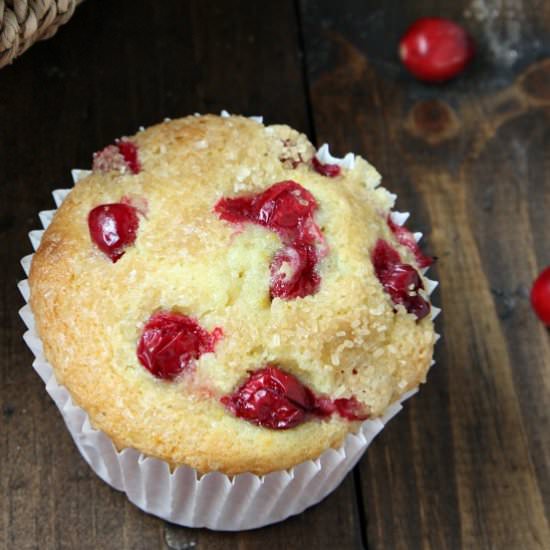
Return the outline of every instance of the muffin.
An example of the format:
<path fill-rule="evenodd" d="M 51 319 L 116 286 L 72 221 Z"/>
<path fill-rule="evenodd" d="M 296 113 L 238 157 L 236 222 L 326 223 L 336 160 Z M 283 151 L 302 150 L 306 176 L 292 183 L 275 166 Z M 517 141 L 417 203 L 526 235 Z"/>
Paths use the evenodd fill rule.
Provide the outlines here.
<path fill-rule="evenodd" d="M 432 286 L 422 273 L 434 260 L 423 254 L 401 218 L 391 212 L 396 197 L 380 186 L 380 174 L 362 158 L 349 155 L 342 161 L 331 157 L 326 146 L 317 152 L 305 136 L 284 125 L 267 126 L 245 117 L 206 115 L 167 121 L 120 140 L 94 155 L 92 172 L 80 180 L 62 203 L 45 232 L 30 267 L 30 304 L 44 352 L 57 382 L 67 390 L 76 406 L 87 413 L 92 428 L 107 436 L 118 452 L 130 448 L 167 465 L 170 472 L 189 467 L 199 476 L 213 471 L 231 477 L 246 473 L 259 476 L 291 469 L 346 444 L 346 436 L 359 432 L 361 424 L 383 416 L 389 406 L 424 381 L 432 359 L 435 336 L 428 294 Z"/>

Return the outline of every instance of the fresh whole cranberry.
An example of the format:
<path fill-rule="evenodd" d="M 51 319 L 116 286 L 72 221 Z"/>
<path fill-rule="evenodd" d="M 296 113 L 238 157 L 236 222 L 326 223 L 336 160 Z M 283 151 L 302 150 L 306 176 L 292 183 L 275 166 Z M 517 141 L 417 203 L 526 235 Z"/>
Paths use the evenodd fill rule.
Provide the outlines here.
<path fill-rule="evenodd" d="M 415 256 L 418 266 L 422 268 L 431 266 L 434 262 L 436 260 L 432 257 L 424 255 L 414 237 L 413 233 L 408 230 L 405 226 L 401 226 L 393 222 L 390 215 L 387 219 L 387 224 L 399 243 L 411 250 Z"/>
<path fill-rule="evenodd" d="M 434 17 L 426 17 L 418 20 L 406 31 L 399 44 L 399 56 L 404 65 L 416 78 L 428 82 L 444 82 L 456 76 L 463 71 L 473 58 L 475 51 L 472 39 L 464 29 L 453 21 L 444 18 Z"/>
<path fill-rule="evenodd" d="M 267 228 L 278 234 L 284 246 L 275 255 L 270 266 L 271 276 L 270 293 L 272 298 L 279 298 L 287 300 L 314 294 L 319 288 L 320 278 L 316 270 L 319 259 L 328 252 L 320 229 L 314 222 L 313 215 L 318 206 L 316 200 L 310 192 L 294 181 L 289 180 L 276 183 L 263 192 L 256 195 L 220 199 L 214 209 L 221 219 L 237 224 L 242 223 L 253 223 Z"/>
<path fill-rule="evenodd" d="M 114 264 L 122 257 L 126 248 L 135 242 L 137 232 L 139 224 L 139 220 L 136 209 L 129 204 L 117 203 L 100 205 L 91 210 L 88 216 L 88 225 L 91 238 L 98 248 L 108 256 Z"/>
<path fill-rule="evenodd" d="M 539 318 L 545 325 L 550 326 L 550 267 L 543 270 L 534 282 L 531 291 L 531 300 L 532 306 Z"/>
<path fill-rule="evenodd" d="M 430 304 L 418 291 L 423 288 L 422 280 L 415 268 L 410 265 L 402 263 L 398 252 L 388 243 L 379 238 L 372 252 L 372 260 L 376 275 L 385 290 L 390 296 L 393 303 L 403 305 L 406 310 L 416 316 L 419 321 L 430 313 Z"/>
<path fill-rule="evenodd" d="M 336 177 L 340 175 L 341 171 L 341 167 L 336 164 L 324 164 L 319 161 L 315 155 L 312 160 L 312 166 L 318 173 L 327 177 Z"/>
<path fill-rule="evenodd" d="M 137 355 L 141 364 L 155 376 L 162 379 L 172 380 L 185 370 L 189 369 L 202 354 L 214 351 L 215 345 L 222 335 L 221 329 L 217 328 L 211 333 L 202 328 L 197 321 L 187 316 L 171 312 L 158 312 L 151 317 L 144 326 L 137 348 Z"/>

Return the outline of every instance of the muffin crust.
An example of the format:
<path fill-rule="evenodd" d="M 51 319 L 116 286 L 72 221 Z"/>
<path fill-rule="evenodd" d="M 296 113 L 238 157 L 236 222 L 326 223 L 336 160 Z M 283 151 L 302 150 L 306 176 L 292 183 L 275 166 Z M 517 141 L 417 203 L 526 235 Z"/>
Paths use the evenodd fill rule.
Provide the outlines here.
<path fill-rule="evenodd" d="M 245 472 L 261 474 L 290 467 L 318 456 L 327 448 L 340 446 L 346 434 L 360 425 L 335 415 L 325 419 L 313 418 L 289 430 L 269 430 L 231 415 L 219 398 L 234 391 L 250 373 L 267 364 L 277 364 L 319 394 L 337 398 L 355 396 L 375 418 L 404 393 L 424 381 L 432 356 L 435 332 L 429 316 L 418 321 L 401 306 L 395 306 L 375 275 L 370 254 L 379 238 L 391 243 L 406 263 L 417 266 L 413 253 L 397 241 L 385 222 L 395 198 L 381 186 L 379 173 L 360 157 L 336 178 L 325 177 L 311 168 L 315 150 L 306 137 L 286 126 L 266 126 L 243 117 L 221 117 L 206 115 L 164 122 L 128 138 L 138 147 L 141 170 L 138 174 L 96 171 L 77 183 L 54 217 L 33 260 L 30 275 L 31 305 L 46 355 L 60 383 L 67 387 L 76 403 L 88 412 L 92 424 L 110 437 L 118 448 L 132 447 L 173 465 L 187 464 L 202 473 L 217 470 L 230 475 Z M 254 224 L 236 228 L 214 214 L 214 205 L 222 198 L 261 192 L 275 183 L 288 180 L 296 181 L 314 196 L 319 205 L 315 218 L 330 251 L 319 263 L 320 287 L 316 294 L 292 300 L 269 299 L 270 261 L 281 244 L 278 235 Z M 142 328 L 153 313 L 165 310 L 193 317 L 209 332 L 220 326 L 224 332 L 213 353 L 204 353 L 193 368 L 174 381 L 157 380 L 139 363 L 135 352 Z M 88 214 L 96 205 L 119 202 L 124 198 L 141 207 L 140 224 L 136 240 L 114 264 L 91 241 L 87 223 Z"/>

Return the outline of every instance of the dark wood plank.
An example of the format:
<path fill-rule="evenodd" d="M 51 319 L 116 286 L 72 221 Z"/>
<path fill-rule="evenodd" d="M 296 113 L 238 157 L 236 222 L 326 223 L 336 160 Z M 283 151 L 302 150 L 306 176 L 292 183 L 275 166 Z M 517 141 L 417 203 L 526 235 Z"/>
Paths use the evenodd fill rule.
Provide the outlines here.
<path fill-rule="evenodd" d="M 1 382 L 0 459 L 0 548 L 99 548 L 103 549 L 198 548 L 296 548 L 300 547 L 357 549 L 359 533 L 353 478 L 349 478 L 338 491 L 318 507 L 284 523 L 249 533 L 235 534 L 177 528 L 140 512 L 118 493 L 97 479 L 79 456 L 55 408 L 31 367 L 31 356 L 20 339 L 23 329 L 16 312 L 22 303 L 14 284 L 23 276 L 18 266 L 19 258 L 30 252 L 26 233 L 38 226 L 37 211 L 53 207 L 50 190 L 68 185 L 68 169 L 89 166 L 91 153 L 121 135 L 135 132 L 138 126 L 195 112 L 219 112 L 221 108 L 246 114 L 264 114 L 269 122 L 286 122 L 308 133 L 309 129 L 294 2 L 261 3 L 248 0 L 233 2 L 173 2 L 84 2 L 74 17 L 53 39 L 36 45 L 12 66 L 0 71 L 0 183 L 4 195 L 0 210 L 0 245 L 4 262 L 1 290 L 0 325 Z"/>
<path fill-rule="evenodd" d="M 369 449 L 360 467 L 367 520 L 368 548 L 547 548 L 549 541 L 550 479 L 549 438 L 550 368 L 549 335 L 530 311 L 527 291 L 538 270 L 550 262 L 546 224 L 550 198 L 549 141 L 550 76 L 549 5 L 534 1 L 499 3 L 499 10 L 490 2 L 335 2 L 306 0 L 301 5 L 305 24 L 306 54 L 318 140 L 334 142 L 338 152 L 356 151 L 365 154 L 383 174 L 387 187 L 399 193 L 398 209 L 414 211 L 412 226 L 428 235 L 428 249 L 441 258 L 434 272 L 443 283 L 438 298 L 445 315 L 438 325 L 445 335 L 436 352 L 437 366 L 430 372 L 428 383 Z M 473 70 L 454 82 L 440 88 L 421 85 L 407 75 L 396 61 L 395 46 L 406 26 L 421 15 L 444 15 L 463 20 L 475 35 L 481 49 Z"/>

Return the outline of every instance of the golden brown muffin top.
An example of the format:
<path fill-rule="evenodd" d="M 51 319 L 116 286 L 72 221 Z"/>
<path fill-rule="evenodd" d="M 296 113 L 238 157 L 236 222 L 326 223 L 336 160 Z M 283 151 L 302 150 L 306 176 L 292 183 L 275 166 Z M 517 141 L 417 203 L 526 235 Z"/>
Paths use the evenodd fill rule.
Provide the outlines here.
<path fill-rule="evenodd" d="M 340 445 L 346 434 L 360 425 L 336 413 L 320 415 L 307 410 L 295 426 L 276 430 L 241 417 L 228 404 L 228 398 L 243 388 L 254 373 L 272 365 L 296 379 L 313 393 L 332 401 L 353 398 L 370 417 L 381 416 L 389 404 L 424 380 L 432 358 L 435 331 L 429 314 L 419 320 L 387 290 L 372 262 L 378 241 L 384 240 L 425 287 L 413 249 L 400 243 L 387 221 L 395 197 L 379 186 L 380 175 L 360 156 L 332 178 L 315 170 L 314 148 L 305 136 L 286 126 L 266 126 L 241 116 L 221 117 L 206 115 L 164 122 L 123 140 L 135 147 L 138 163 L 103 164 L 97 156 L 93 173 L 77 183 L 57 212 L 33 260 L 30 277 L 31 305 L 45 352 L 59 382 L 68 389 L 76 403 L 87 411 L 93 426 L 105 432 L 119 448 L 131 447 L 174 465 L 186 464 L 202 472 L 217 470 L 230 474 L 248 471 L 258 474 L 288 468 Z M 232 223 L 215 208 L 225 199 L 258 196 L 279 182 L 293 181 L 306 191 L 295 200 L 312 195 L 316 204 L 311 216 L 320 233 L 314 246 L 317 287 L 304 297 L 281 298 L 273 293 L 273 263 L 290 239 L 259 223 Z M 138 357 L 137 349 L 152 316 L 164 312 L 192 320 L 210 338 L 199 356 L 190 359 L 179 376 L 168 379 L 153 375 Z M 134 240 L 115 262 L 92 241 L 88 221 L 90 212 L 101 204 L 131 204 L 139 221 Z M 294 276 L 283 255 L 280 277 Z"/>

